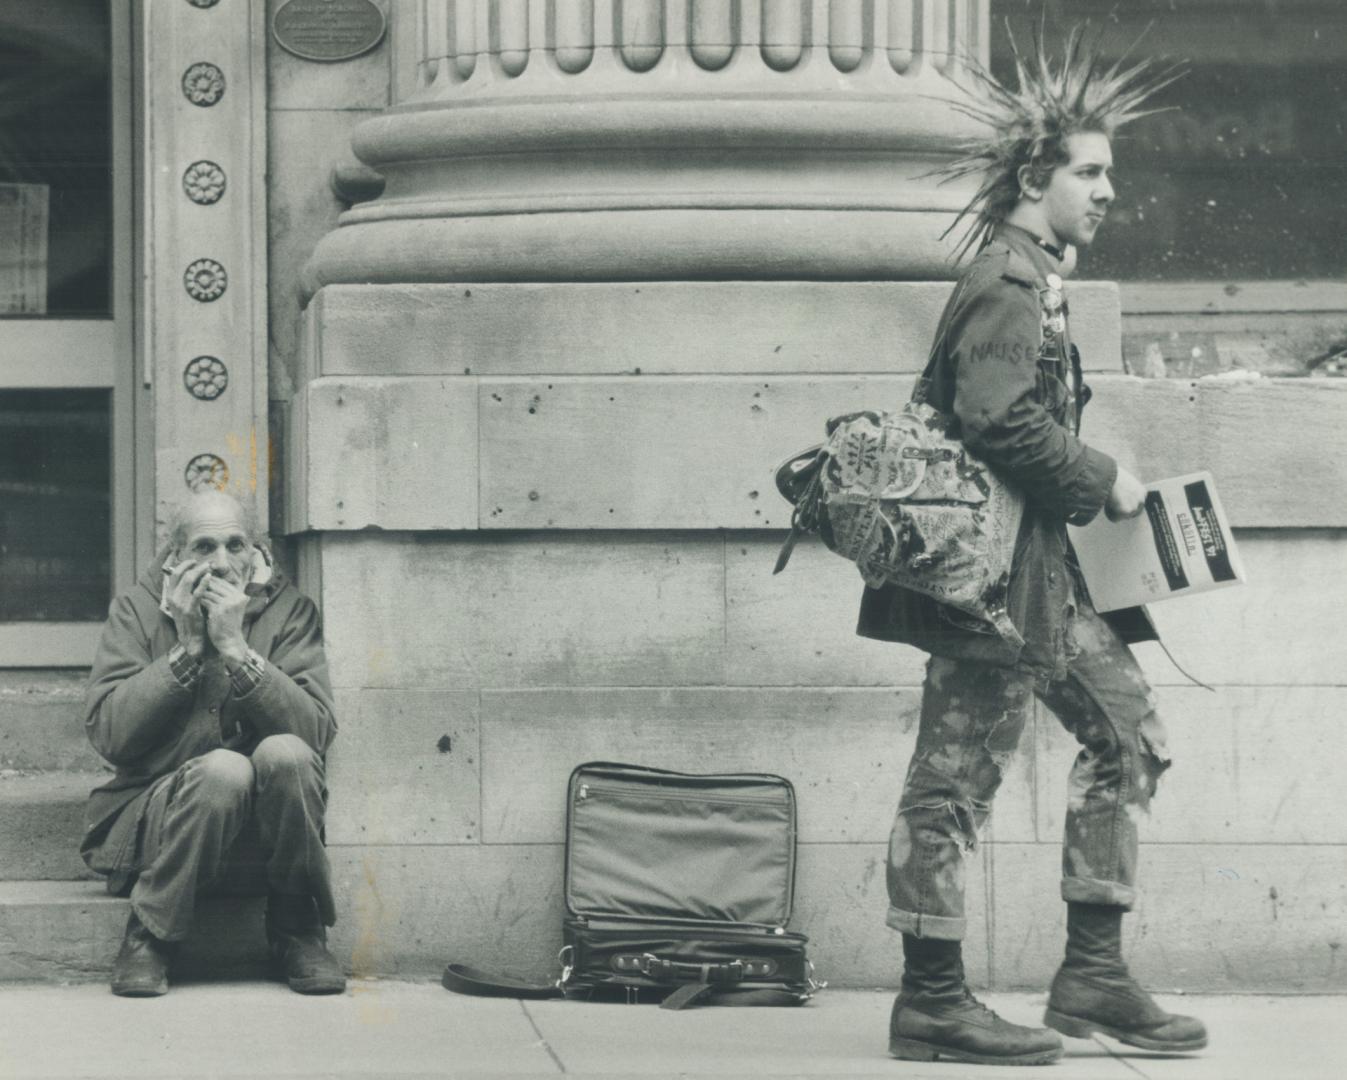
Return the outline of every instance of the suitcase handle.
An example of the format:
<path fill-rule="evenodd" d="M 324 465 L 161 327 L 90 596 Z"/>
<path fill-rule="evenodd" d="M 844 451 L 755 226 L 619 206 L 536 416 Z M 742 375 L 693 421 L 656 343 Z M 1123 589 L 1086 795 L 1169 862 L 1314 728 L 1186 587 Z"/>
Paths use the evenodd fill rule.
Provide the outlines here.
<path fill-rule="evenodd" d="M 612 957 L 611 966 L 620 973 L 639 973 L 653 979 L 663 981 L 694 981 L 706 984 L 733 984 L 748 978 L 770 978 L 777 973 L 777 962 L 769 958 L 735 959 L 731 961 L 704 963 L 672 960 L 649 953 L 636 954 L 617 954 Z"/>

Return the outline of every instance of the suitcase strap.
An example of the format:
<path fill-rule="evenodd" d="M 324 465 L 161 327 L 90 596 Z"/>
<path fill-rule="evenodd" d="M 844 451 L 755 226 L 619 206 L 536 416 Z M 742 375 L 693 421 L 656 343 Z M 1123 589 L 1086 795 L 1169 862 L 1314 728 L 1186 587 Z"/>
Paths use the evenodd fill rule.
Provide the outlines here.
<path fill-rule="evenodd" d="M 745 978 L 767 978 L 776 974 L 776 965 L 772 960 L 764 958 L 737 959 L 718 962 L 697 962 L 672 960 L 649 953 L 614 956 L 613 965 L 616 970 L 638 973 L 655 981 L 680 983 L 660 1004 L 663 1009 L 680 1010 L 705 1001 L 718 994 L 716 1004 L 745 1005 L 766 1005 L 795 1004 L 801 1000 L 800 995 L 777 988 L 738 988 Z M 733 988 L 733 993 L 725 993 L 726 988 Z"/>
<path fill-rule="evenodd" d="M 697 982 L 683 984 L 666 997 L 660 1004 L 661 1009 L 680 1010 L 698 1004 L 711 997 L 715 997 L 715 1004 L 733 1006 L 768 1006 L 801 1004 L 805 999 L 802 995 L 785 990 L 764 988 L 736 991 L 732 993 L 723 993 L 724 987 L 706 983 Z"/>
<path fill-rule="evenodd" d="M 558 983 L 541 984 L 528 982 L 503 973 L 487 972 L 465 964 L 448 964 L 441 981 L 445 988 L 458 993 L 477 996 L 496 996 L 529 999 L 542 999 L 565 996 Z"/>
<path fill-rule="evenodd" d="M 472 996 L 495 996 L 534 1000 L 565 997 L 560 983 L 534 983 L 497 972 L 489 972 L 464 964 L 449 964 L 443 974 L 442 985 L 451 991 Z M 661 1002 L 662 1009 L 679 1010 L 696 1005 L 721 990 L 726 984 L 733 985 L 738 979 L 722 979 L 716 983 L 704 981 L 687 982 L 678 987 Z M 720 996 L 716 1004 L 748 1006 L 800 1004 L 803 999 L 800 995 L 786 990 L 764 988 L 738 991 Z M 699 974 L 704 968 L 731 968 L 732 964 L 703 965 L 695 964 L 677 964 L 681 968 L 695 968 Z"/>
<path fill-rule="evenodd" d="M 676 961 L 648 953 L 614 956 L 613 965 L 618 972 L 636 972 L 659 981 L 693 982 L 709 984 L 736 984 L 747 978 L 765 978 L 776 974 L 776 964 L 768 959 L 735 959 L 730 961 L 706 962 Z"/>

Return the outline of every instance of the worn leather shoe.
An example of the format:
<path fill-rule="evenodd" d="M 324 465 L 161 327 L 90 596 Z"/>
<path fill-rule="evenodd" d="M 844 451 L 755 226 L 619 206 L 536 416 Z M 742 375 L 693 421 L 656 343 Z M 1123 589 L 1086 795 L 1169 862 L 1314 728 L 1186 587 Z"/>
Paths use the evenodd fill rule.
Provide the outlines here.
<path fill-rule="evenodd" d="M 903 934 L 904 967 L 902 990 L 894 1003 L 890 1023 L 890 1054 L 904 1060 L 934 1061 L 940 1058 L 967 1063 L 1023 1065 L 1050 1064 L 1064 1052 L 1059 1038 L 1050 1031 L 1011 1024 L 980 1003 L 967 988 L 959 941 L 915 937 Z"/>
<path fill-rule="evenodd" d="M 1121 928 L 1123 909 L 1114 905 L 1069 902 L 1065 959 L 1053 982 L 1044 1019 L 1048 1026 L 1068 1036 L 1086 1038 L 1097 1032 L 1145 1050 L 1168 1052 L 1189 1052 L 1203 1049 L 1208 1044 L 1205 1026 L 1197 1018 L 1165 1012 L 1133 978 L 1121 956 Z"/>
<path fill-rule="evenodd" d="M 987 1065 L 1035 1065 L 1052 1063 L 1061 1057 L 1063 1049 L 1060 1039 L 1050 1031 L 1013 1024 L 1003 1019 L 965 990 L 962 999 L 926 1001 L 905 991 L 895 1000 L 890 1021 L 890 1054 L 900 1059 L 922 1061 L 946 1060 Z"/>
<path fill-rule="evenodd" d="M 168 970 L 175 946 L 154 937 L 143 925 L 133 910 L 128 919 L 121 948 L 115 962 L 111 983 L 111 991 L 119 996 L 136 997 L 162 996 L 169 991 Z"/>
<path fill-rule="evenodd" d="M 291 989 L 301 994 L 335 994 L 345 991 L 346 979 L 340 964 L 326 947 L 325 931 L 311 897 L 298 897 L 273 894 L 269 899 L 266 923 L 269 946 L 277 975 L 285 980 Z"/>
<path fill-rule="evenodd" d="M 1108 977 L 1079 975 L 1064 968 L 1054 978 L 1044 1019 L 1048 1026 L 1068 1036 L 1086 1039 L 1097 1032 L 1144 1050 L 1166 1052 L 1189 1052 L 1203 1049 L 1207 1044 L 1207 1032 L 1202 1022 L 1194 1017 L 1168 1013 L 1124 970 Z"/>

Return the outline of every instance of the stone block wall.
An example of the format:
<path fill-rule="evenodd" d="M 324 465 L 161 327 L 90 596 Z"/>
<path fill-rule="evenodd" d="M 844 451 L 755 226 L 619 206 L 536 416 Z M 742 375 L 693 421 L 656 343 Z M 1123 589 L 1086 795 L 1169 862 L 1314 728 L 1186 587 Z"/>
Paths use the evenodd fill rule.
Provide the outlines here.
<path fill-rule="evenodd" d="M 832 413 L 901 399 L 947 284 L 655 284 L 640 286 L 328 286 L 307 310 L 304 355 L 310 378 L 292 410 L 288 527 L 301 538 L 304 582 L 321 599 L 343 730 L 332 752 L 330 834 L 348 908 L 339 932 L 358 968 L 420 974 L 459 956 L 547 975 L 559 940 L 565 779 L 577 762 L 606 757 L 683 770 L 771 770 L 790 777 L 799 790 L 801 833 L 797 923 L 813 939 L 821 973 L 839 985 L 892 985 L 898 974 L 898 939 L 884 927 L 884 845 L 916 727 L 923 657 L 853 636 L 859 582 L 854 569 L 814 543 L 803 546 L 783 576 L 770 574 L 786 518 L 770 472 Z M 1121 376 L 1113 287 L 1079 283 L 1072 304 L 1096 314 L 1087 435 L 1147 476 L 1210 467 L 1238 529 L 1249 585 L 1154 607 L 1169 647 L 1214 693 L 1186 683 L 1154 645 L 1138 651 L 1159 692 L 1175 758 L 1143 833 L 1144 903 L 1129 926 L 1137 968 L 1153 985 L 1197 990 L 1329 990 L 1344 985 L 1337 958 L 1347 887 L 1340 872 L 1347 846 L 1330 791 L 1345 737 L 1333 721 L 1345 697 L 1336 637 L 1347 563 L 1335 421 L 1345 402 L 1338 383 L 1301 380 L 1250 386 Z M 1007 989 L 1043 986 L 1059 954 L 1064 910 L 1057 900 L 1058 845 L 1072 742 L 1050 714 L 1040 709 L 1026 735 L 971 870 L 970 968 L 976 981 Z M 1281 416 L 1275 449 L 1248 437 L 1252 417 Z M 661 325 L 660 311 L 690 313 Z"/>
<path fill-rule="evenodd" d="M 779 771 L 798 786 L 801 832 L 797 924 L 813 938 L 822 974 L 843 985 L 886 985 L 896 978 L 896 939 L 884 926 L 884 842 L 917 725 L 920 656 L 850 635 L 857 584 L 850 567 L 814 545 L 800 549 L 785 579 L 770 577 L 775 533 L 369 534 L 323 538 L 323 594 L 343 728 L 332 754 L 330 835 L 349 911 L 340 932 L 375 969 L 418 973 L 460 955 L 547 973 L 558 939 L 565 780 L 573 764 L 610 757 L 687 770 L 737 769 Z M 1137 968 L 1155 985 L 1193 990 L 1341 990 L 1336 958 L 1347 894 L 1341 872 L 1347 841 L 1332 795 L 1343 739 L 1334 720 L 1346 702 L 1329 634 L 1340 598 L 1332 590 L 1294 589 L 1283 567 L 1331 578 L 1344 570 L 1341 535 L 1253 530 L 1238 535 L 1252 581 L 1245 588 L 1155 608 L 1170 648 L 1217 692 L 1185 685 L 1155 645 L 1138 650 L 1158 690 L 1175 760 L 1142 833 L 1145 900 L 1129 926 Z M 1040 708 L 1024 738 L 971 875 L 974 917 L 968 952 L 975 978 L 1002 988 L 1042 986 L 1059 953 L 1063 913 L 1056 892 L 1066 773 L 1075 747 L 1051 715 Z"/>

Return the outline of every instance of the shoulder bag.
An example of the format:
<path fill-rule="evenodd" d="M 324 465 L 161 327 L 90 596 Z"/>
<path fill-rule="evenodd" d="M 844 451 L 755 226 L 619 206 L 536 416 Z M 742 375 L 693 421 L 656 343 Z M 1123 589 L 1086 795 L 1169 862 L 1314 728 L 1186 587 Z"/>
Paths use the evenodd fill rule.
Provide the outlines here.
<path fill-rule="evenodd" d="M 1008 579 L 1024 505 L 1023 495 L 949 434 L 951 419 L 927 401 L 942 335 L 934 347 L 910 400 L 896 412 L 855 412 L 826 421 L 827 441 L 792 456 L 775 471 L 778 490 L 794 507 L 791 529 L 778 557 L 774 573 L 783 570 L 800 535 L 816 533 L 830 550 L 855 563 L 868 586 L 892 584 L 927 596 L 988 623 L 1007 641 L 1020 646 L 1024 641 L 1007 614 Z"/>

